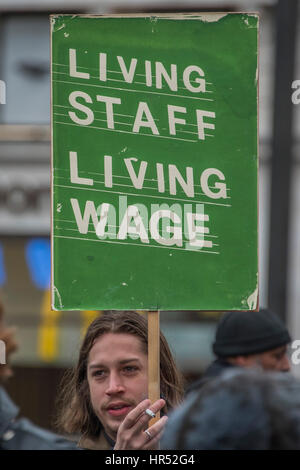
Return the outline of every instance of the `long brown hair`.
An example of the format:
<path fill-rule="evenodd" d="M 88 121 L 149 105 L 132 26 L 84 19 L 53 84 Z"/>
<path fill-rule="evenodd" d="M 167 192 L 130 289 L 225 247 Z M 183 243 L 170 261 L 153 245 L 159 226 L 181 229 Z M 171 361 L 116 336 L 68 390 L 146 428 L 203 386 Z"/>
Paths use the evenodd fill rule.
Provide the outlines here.
<path fill-rule="evenodd" d="M 133 311 L 106 311 L 104 314 L 96 318 L 90 325 L 87 331 L 80 350 L 78 362 L 74 369 L 67 372 L 63 380 L 62 387 L 58 402 L 59 413 L 56 422 L 56 426 L 61 430 L 70 433 L 81 433 L 87 437 L 94 438 L 98 436 L 102 426 L 92 407 L 87 376 L 87 368 L 89 353 L 95 342 L 98 338 L 107 333 L 122 333 L 134 335 L 140 339 L 145 354 L 147 354 L 148 336 L 147 319 L 142 315 Z M 167 342 L 163 334 L 160 331 L 160 376 L 161 396 L 165 399 L 166 404 L 162 412 L 167 413 L 172 409 L 178 406 L 182 400 L 183 394 L 183 378 L 176 366 Z"/>

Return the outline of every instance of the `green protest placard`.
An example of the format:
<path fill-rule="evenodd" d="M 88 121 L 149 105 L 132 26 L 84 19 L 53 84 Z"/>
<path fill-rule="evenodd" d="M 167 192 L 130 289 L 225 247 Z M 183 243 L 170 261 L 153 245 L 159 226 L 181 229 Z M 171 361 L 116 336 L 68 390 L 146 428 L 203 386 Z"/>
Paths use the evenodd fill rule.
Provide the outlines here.
<path fill-rule="evenodd" d="M 52 293 L 54 309 L 249 310 L 257 309 L 258 289 L 257 218 L 257 48 L 258 18 L 253 14 L 239 13 L 235 14 L 203 14 L 104 16 L 55 15 L 51 17 L 52 45 Z"/>

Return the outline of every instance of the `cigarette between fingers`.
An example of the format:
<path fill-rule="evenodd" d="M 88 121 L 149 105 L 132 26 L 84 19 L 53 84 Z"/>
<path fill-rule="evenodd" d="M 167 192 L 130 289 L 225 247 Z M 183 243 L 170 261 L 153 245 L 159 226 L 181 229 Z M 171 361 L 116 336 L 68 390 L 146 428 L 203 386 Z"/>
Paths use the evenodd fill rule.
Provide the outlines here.
<path fill-rule="evenodd" d="M 153 418 L 155 417 L 155 413 L 151 410 L 148 408 L 145 410 L 145 415 L 146 413 L 149 417 Z"/>

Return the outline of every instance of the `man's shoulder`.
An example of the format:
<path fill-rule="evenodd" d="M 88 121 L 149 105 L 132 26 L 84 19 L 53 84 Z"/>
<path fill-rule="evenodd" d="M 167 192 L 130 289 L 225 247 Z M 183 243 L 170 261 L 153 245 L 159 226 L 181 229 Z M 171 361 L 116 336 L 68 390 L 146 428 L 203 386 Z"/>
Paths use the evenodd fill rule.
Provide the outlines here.
<path fill-rule="evenodd" d="M 224 359 L 218 358 L 210 364 L 210 365 L 206 370 L 204 374 L 204 377 L 211 378 L 218 376 L 226 370 L 235 366 L 229 362 L 228 362 Z"/>
<path fill-rule="evenodd" d="M 34 424 L 26 418 L 21 418 L 13 422 L 12 422 L 0 439 L 2 449 L 21 450 L 77 450 L 77 444 L 57 434 L 42 428 Z"/>
<path fill-rule="evenodd" d="M 219 359 L 217 359 L 211 363 L 205 371 L 202 377 L 190 385 L 187 390 L 186 394 L 188 394 L 193 391 L 197 390 L 201 388 L 208 382 L 214 378 L 220 375 L 226 370 L 229 368 L 234 367 L 230 363 L 222 359 L 217 358 Z"/>
<path fill-rule="evenodd" d="M 76 449 L 76 444 L 52 432 L 35 425 L 29 420 L 25 418 L 21 418 L 17 419 L 19 409 L 13 402 L 3 387 L 0 387 L 0 449 L 7 450 L 69 450 Z"/>

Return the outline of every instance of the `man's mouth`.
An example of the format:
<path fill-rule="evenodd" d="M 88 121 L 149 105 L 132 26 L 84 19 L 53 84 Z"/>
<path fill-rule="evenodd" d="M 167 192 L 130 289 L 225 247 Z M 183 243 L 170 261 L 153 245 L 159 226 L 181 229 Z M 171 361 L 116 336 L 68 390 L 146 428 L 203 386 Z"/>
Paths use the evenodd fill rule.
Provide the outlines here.
<path fill-rule="evenodd" d="M 130 411 L 131 407 L 129 404 L 122 403 L 124 404 L 121 404 L 111 405 L 107 408 L 108 414 L 115 417 L 127 415 L 126 414 Z"/>

